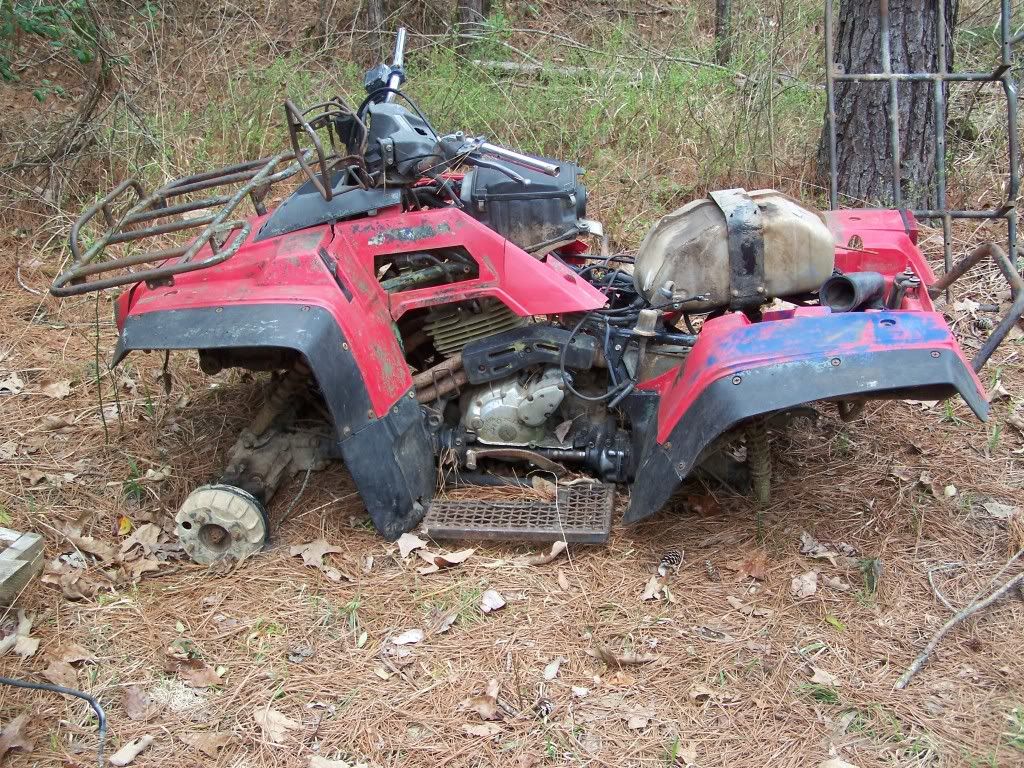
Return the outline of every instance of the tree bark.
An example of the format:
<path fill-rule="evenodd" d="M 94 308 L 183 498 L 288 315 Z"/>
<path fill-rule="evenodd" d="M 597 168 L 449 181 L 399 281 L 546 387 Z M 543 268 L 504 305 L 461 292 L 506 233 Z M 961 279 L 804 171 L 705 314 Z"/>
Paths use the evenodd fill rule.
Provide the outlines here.
<path fill-rule="evenodd" d="M 868 205 L 894 205 L 893 160 L 890 142 L 889 83 L 837 82 L 835 88 L 838 194 Z M 904 82 L 897 85 L 902 206 L 906 208 L 929 208 L 934 197 L 936 109 L 933 84 Z M 891 65 L 893 73 L 939 71 L 937 36 L 938 8 L 936 0 L 889 0 Z M 841 0 L 836 27 L 835 55 L 837 73 L 882 73 L 879 0 Z M 952 69 L 952 38 L 960 0 L 940 0 L 945 4 L 946 28 L 946 71 Z M 827 116 L 819 147 L 819 169 L 829 168 Z"/>
<path fill-rule="evenodd" d="M 385 13 L 383 0 L 367 0 L 366 14 L 367 28 L 370 34 L 370 42 L 373 49 L 373 55 L 369 57 L 374 61 L 380 61 L 383 54 L 384 26 Z"/>
<path fill-rule="evenodd" d="M 458 26 L 458 36 L 465 41 L 470 42 L 482 32 L 487 17 L 490 11 L 490 0 L 458 0 L 457 4 Z"/>
<path fill-rule="evenodd" d="M 723 66 L 727 65 L 731 58 L 732 40 L 732 0 L 716 0 L 715 23 L 714 31 L 716 47 L 716 62 Z"/>

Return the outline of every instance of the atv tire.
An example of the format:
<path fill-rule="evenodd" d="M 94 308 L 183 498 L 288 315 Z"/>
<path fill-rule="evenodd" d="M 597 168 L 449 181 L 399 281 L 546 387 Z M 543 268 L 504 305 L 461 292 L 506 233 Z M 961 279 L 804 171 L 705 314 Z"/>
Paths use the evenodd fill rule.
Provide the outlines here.
<path fill-rule="evenodd" d="M 235 486 L 220 484 L 199 486 L 186 499 L 175 516 L 178 538 L 185 552 L 197 563 L 209 565 L 229 557 L 240 560 L 261 550 L 268 538 L 269 527 L 266 509 L 254 496 Z"/>

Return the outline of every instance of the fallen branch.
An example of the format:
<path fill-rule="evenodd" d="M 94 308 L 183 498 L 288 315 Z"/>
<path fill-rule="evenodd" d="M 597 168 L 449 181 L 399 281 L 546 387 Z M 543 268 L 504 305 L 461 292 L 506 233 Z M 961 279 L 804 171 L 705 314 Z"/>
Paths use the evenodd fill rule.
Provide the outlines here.
<path fill-rule="evenodd" d="M 921 670 L 943 638 L 957 625 L 976 613 L 986 608 L 1010 592 L 1024 585 L 1024 572 L 1009 580 L 993 592 L 983 599 L 974 601 L 951 618 L 938 630 L 921 653 L 899 679 L 893 688 L 900 690 L 905 689 L 913 677 Z"/>

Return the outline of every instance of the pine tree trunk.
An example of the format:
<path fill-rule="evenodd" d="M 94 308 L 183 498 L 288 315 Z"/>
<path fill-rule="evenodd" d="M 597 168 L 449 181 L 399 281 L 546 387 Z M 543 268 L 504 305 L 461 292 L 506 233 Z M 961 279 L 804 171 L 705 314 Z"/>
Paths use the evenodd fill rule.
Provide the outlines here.
<path fill-rule="evenodd" d="M 375 61 L 381 61 L 384 54 L 383 48 L 384 32 L 383 26 L 385 17 L 384 4 L 383 0 L 367 0 L 366 21 L 370 35 L 369 39 L 373 54 L 368 59 Z"/>
<path fill-rule="evenodd" d="M 839 195 L 871 205 L 893 205 L 893 162 L 890 144 L 889 83 L 838 82 L 835 89 L 838 187 Z M 901 185 L 904 208 L 929 208 L 934 194 L 935 138 L 935 101 L 932 83 L 903 82 L 898 85 Z M 892 72 L 936 72 L 938 68 L 938 48 L 936 36 L 938 16 L 936 0 L 889 0 Z M 836 27 L 835 55 L 837 72 L 873 73 L 882 71 L 879 0 L 841 0 Z M 946 14 L 946 69 L 952 68 L 952 40 L 959 0 L 943 0 Z M 820 137 L 819 166 L 823 171 L 829 167 L 827 122 Z"/>
<path fill-rule="evenodd" d="M 457 6 L 458 20 L 458 35 L 465 42 L 470 42 L 481 33 L 488 14 L 490 4 L 489 0 L 458 0 Z"/>
<path fill-rule="evenodd" d="M 732 40 L 732 0 L 716 0 L 715 25 L 716 60 L 718 64 L 723 66 L 727 65 L 731 58 Z"/>

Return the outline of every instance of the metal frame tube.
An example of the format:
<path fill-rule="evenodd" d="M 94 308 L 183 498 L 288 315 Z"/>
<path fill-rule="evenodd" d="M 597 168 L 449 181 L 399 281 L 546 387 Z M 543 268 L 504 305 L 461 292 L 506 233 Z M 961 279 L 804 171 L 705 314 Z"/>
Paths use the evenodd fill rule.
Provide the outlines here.
<path fill-rule="evenodd" d="M 1013 307 L 974 359 L 975 370 L 979 370 L 1024 310 L 1024 287 L 1017 269 L 1017 198 L 1020 192 L 1020 143 L 1018 133 L 1018 92 L 1013 70 L 1013 45 L 1024 40 L 1024 32 L 1012 36 L 1011 0 L 1000 0 L 1000 64 L 990 72 L 948 72 L 949 52 L 946 39 L 947 23 L 944 0 L 932 0 L 937 10 L 936 29 L 936 72 L 892 72 L 889 0 L 878 0 L 881 35 L 881 72 L 849 73 L 835 71 L 833 0 L 825 0 L 826 112 L 829 159 L 829 202 L 832 209 L 839 207 L 835 91 L 835 83 L 889 83 L 889 147 L 893 155 L 893 187 L 895 208 L 902 204 L 901 188 L 898 84 L 904 82 L 931 83 L 935 105 L 935 187 L 932 207 L 911 211 L 916 218 L 940 222 L 943 233 L 944 275 L 931 288 L 932 295 L 937 295 L 948 288 L 972 266 L 985 256 L 991 256 L 1011 287 Z M 952 82 L 979 83 L 1000 83 L 1005 97 L 1007 116 L 1007 153 L 1008 175 L 1003 204 L 983 209 L 958 209 L 948 207 L 946 153 L 947 84 Z M 1005 252 L 995 244 L 986 244 L 955 264 L 952 263 L 952 223 L 953 219 L 1006 221 L 1008 246 Z"/>

